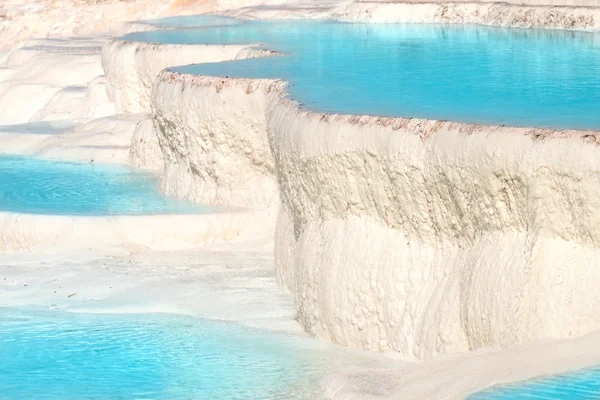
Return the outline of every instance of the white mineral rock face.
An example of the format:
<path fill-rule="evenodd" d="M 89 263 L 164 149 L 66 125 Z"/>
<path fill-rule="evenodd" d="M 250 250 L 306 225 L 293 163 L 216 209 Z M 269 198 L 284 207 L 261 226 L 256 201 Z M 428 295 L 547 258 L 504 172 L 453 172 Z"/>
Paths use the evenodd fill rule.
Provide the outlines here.
<path fill-rule="evenodd" d="M 180 45 L 145 43 L 131 42 L 120 40 L 111 40 L 104 45 L 102 52 L 102 62 L 108 84 L 107 88 L 109 98 L 114 101 L 118 112 L 137 113 L 150 111 L 150 98 L 153 83 L 160 71 L 168 67 L 198 63 L 226 61 L 235 59 L 239 52 L 249 46 L 246 45 Z"/>
<path fill-rule="evenodd" d="M 270 85 L 270 81 L 256 81 L 241 85 L 227 85 L 228 80 L 206 79 L 164 71 L 156 81 L 153 92 L 152 114 L 165 165 L 162 185 L 167 194 L 203 203 L 245 207 L 269 207 L 277 204 L 277 186 L 275 180 L 273 159 L 266 134 L 265 104 L 266 100 L 265 93 Z"/>
<path fill-rule="evenodd" d="M 164 165 L 164 160 L 158 140 L 158 138 L 154 131 L 153 121 L 151 116 L 147 116 L 138 121 L 133 133 L 131 141 L 131 145 L 129 159 L 129 164 L 135 167 L 141 168 L 152 171 L 162 172 Z"/>
<path fill-rule="evenodd" d="M 96 40 L 73 40 L 69 41 L 59 40 L 31 40 L 26 42 L 21 46 L 11 51 L 7 56 L 0 82 L 0 124 L 16 124 L 31 121 L 39 121 L 44 107 L 52 107 L 51 102 L 55 102 L 69 109 L 85 95 L 85 86 L 95 78 L 103 73 L 100 63 L 99 51 L 102 43 Z"/>
<path fill-rule="evenodd" d="M 0 4 L 0 48 L 10 47 L 24 40 L 34 37 L 39 38 L 85 36 L 93 34 L 112 32 L 118 32 L 123 22 L 128 21 L 151 18 L 168 11 L 169 5 L 174 1 L 166 0 L 130 0 L 126 1 L 114 0 L 91 1 L 69 0 L 3 0 Z"/>
<path fill-rule="evenodd" d="M 379 350 L 393 349 L 411 357 L 424 358 L 488 346 L 508 347 L 535 339 L 580 336 L 600 327 L 600 320 L 594 315 L 599 301 L 595 287 L 600 278 L 600 253 L 595 245 L 599 234 L 600 202 L 594 194 L 600 189 L 600 166 L 595 134 L 481 126 L 412 119 L 388 119 L 369 117 L 337 117 L 301 112 L 292 102 L 276 99 L 267 108 L 268 133 L 274 155 L 282 205 L 277 237 L 278 259 L 279 281 L 288 286 L 294 294 L 298 319 L 308 332 L 340 344 Z"/>
<path fill-rule="evenodd" d="M 141 115 L 115 115 L 115 106 L 107 97 L 106 80 L 102 73 L 100 53 L 103 41 L 96 39 L 31 39 L 12 50 L 5 56 L 0 81 L 0 137 L 0 152 L 33 155 L 40 157 L 81 162 L 103 162 L 123 164 L 127 163 L 133 129 Z"/>
<path fill-rule="evenodd" d="M 135 249 L 173 250 L 195 247 L 212 242 L 231 242 L 240 237 L 267 236 L 276 220 L 275 253 L 277 282 L 293 295 L 297 319 L 307 332 L 335 343 L 373 350 L 394 350 L 407 357 L 422 359 L 489 346 L 508 347 L 539 339 L 575 337 L 600 328 L 598 309 L 600 211 L 597 133 L 483 126 L 427 120 L 325 115 L 303 111 L 285 97 L 285 84 L 280 81 L 197 77 L 163 70 L 170 66 L 272 55 L 250 46 L 138 44 L 114 39 L 103 47 L 104 77 L 99 67 L 99 41 L 89 39 L 70 42 L 32 40 L 0 58 L 7 63 L 0 70 L 0 124 L 18 124 L 0 129 L 1 150 L 79 161 L 126 163 L 164 173 L 161 184 L 168 194 L 209 204 L 254 208 L 262 211 L 188 216 L 107 217 L 103 218 L 0 214 L 0 251 L 26 250 L 38 246 L 81 246 L 98 243 Z M 308 16 L 335 16 L 347 21 L 473 23 L 489 25 L 597 30 L 600 16 L 596 8 L 542 6 L 533 0 L 526 5 L 467 2 L 444 3 L 328 2 L 328 6 L 301 8 L 302 3 L 242 10 L 240 16 L 286 16 L 295 6 Z M 18 132 L 25 124 L 32 130 L 47 122 L 51 132 L 34 136 Z M 60 33 L 53 28 L 35 27 L 35 31 Z M 131 24 L 127 30 L 137 30 L 142 24 Z"/>
<path fill-rule="evenodd" d="M 600 327 L 596 286 L 600 281 L 600 253 L 594 243 L 600 239 L 600 202 L 594 194 L 600 187 L 600 176 L 595 133 L 487 126 L 423 120 L 331 115 L 304 112 L 284 97 L 284 84 L 278 81 L 197 77 L 163 71 L 155 87 L 153 109 L 155 127 L 165 159 L 165 189 L 172 194 L 216 204 L 259 205 L 276 200 L 275 177 L 281 202 L 276 233 L 275 252 L 278 284 L 293 293 L 298 321 L 313 335 L 340 344 L 375 350 L 394 350 L 413 358 L 426 358 L 488 346 L 510 347 L 530 340 L 579 336 Z M 272 197 L 262 199 L 268 185 Z"/>
<path fill-rule="evenodd" d="M 266 218 L 263 212 L 244 212 L 222 213 L 216 212 L 204 214 L 94 217 L 51 215 L 23 214 L 0 212 L 0 252 L 10 252 L 27 250 L 42 246 L 55 246 L 75 250 L 91 247 L 97 248 L 102 246 L 134 250 L 164 250 L 173 251 L 204 247 L 213 244 L 250 240 L 263 233 Z M 273 227 L 267 223 L 267 228 Z"/>
<path fill-rule="evenodd" d="M 545 1 L 531 0 L 520 4 L 508 4 L 504 2 L 473 1 L 443 2 L 381 2 L 375 1 L 353 2 L 339 15 L 339 20 L 351 22 L 394 23 L 442 23 L 477 24 L 508 27 L 586 30 L 600 30 L 600 8 L 590 8 L 590 4 L 579 4 L 583 1 L 574 1 L 578 6 L 566 6 L 564 0 L 557 5 L 552 5 L 552 0 Z"/>
<path fill-rule="evenodd" d="M 77 85 L 67 86 L 57 91 L 44 107 L 39 110 L 34 116 L 29 119 L 29 122 L 61 120 L 77 120 L 101 118 L 115 114 L 115 105 L 107 98 L 106 81 L 104 75 L 93 78 L 87 85 Z"/>
<path fill-rule="evenodd" d="M 160 71 L 171 66 L 272 56 L 277 55 L 277 52 L 258 48 L 252 45 L 179 45 L 129 42 L 120 40 L 111 40 L 103 48 L 102 57 L 107 83 L 106 87 L 109 98 L 114 102 L 118 112 L 131 113 L 149 113 L 151 109 L 153 84 L 157 82 L 154 95 L 154 107 L 160 109 L 155 113 L 160 113 L 162 107 L 189 107 L 178 92 L 168 92 L 169 83 L 165 83 L 163 78 L 157 80 Z M 199 197 L 194 193 L 200 191 L 198 179 L 193 177 L 194 172 L 186 173 L 186 168 L 181 169 L 170 163 L 167 172 L 169 178 L 164 179 L 165 187 L 169 193 L 182 197 L 200 201 L 205 198 L 217 203 L 238 205 L 263 204 L 272 197 L 273 185 L 266 182 L 265 190 L 269 192 L 258 199 L 249 200 L 244 196 L 232 203 L 224 198 L 234 194 L 224 195 L 224 180 L 217 199 L 211 196 Z M 130 160 L 131 165 L 150 170 L 163 171 L 163 157 L 158 144 L 158 136 L 152 131 L 153 127 L 144 118 L 135 130 L 131 145 Z M 169 119 L 169 110 L 164 118 Z M 235 193 L 246 190 L 242 188 Z"/>

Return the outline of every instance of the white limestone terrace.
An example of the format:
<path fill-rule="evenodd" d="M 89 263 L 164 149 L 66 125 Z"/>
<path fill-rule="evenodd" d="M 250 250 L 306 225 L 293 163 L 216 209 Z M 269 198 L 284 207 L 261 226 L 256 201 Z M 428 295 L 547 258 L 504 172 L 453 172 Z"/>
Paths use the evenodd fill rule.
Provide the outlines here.
<path fill-rule="evenodd" d="M 285 84 L 279 81 L 200 77 L 163 72 L 155 86 L 154 117 L 168 172 L 173 164 L 178 179 L 197 181 L 197 192 L 207 197 L 213 192 L 215 202 L 229 204 L 242 201 L 265 205 L 261 199 L 219 196 L 220 184 L 263 194 L 265 185 L 247 177 L 276 180 L 281 201 L 276 233 L 275 251 L 278 283 L 293 293 L 297 318 L 307 332 L 335 343 L 374 350 L 392 350 L 410 358 L 426 358 L 484 348 L 507 348 L 540 341 L 580 336 L 598 329 L 596 292 L 598 249 L 594 246 L 598 216 L 594 193 L 598 191 L 597 132 L 498 127 L 409 119 L 327 115 L 303 111 L 285 97 Z M 376 398 L 364 394 L 387 387 L 401 398 L 457 398 L 491 383 L 524 378 L 600 362 L 600 354 L 594 346 L 584 359 L 561 351 L 540 368 L 534 361 L 523 365 L 520 351 L 460 357 L 455 371 L 453 359 L 421 365 L 417 384 L 405 379 L 405 369 L 388 372 L 354 372 L 332 378 L 327 389 L 334 398 Z M 454 392 L 441 386 L 427 386 L 432 367 L 444 371 L 444 385 L 456 377 Z M 252 132 L 253 152 L 230 145 L 245 138 L 227 139 L 238 132 L 244 137 Z M 175 93 L 193 110 L 182 122 Z M 540 345 L 525 352 L 535 360 L 548 349 Z M 504 369 L 480 369 L 481 364 L 499 359 Z M 250 157 L 262 154 L 260 163 L 249 163 Z M 251 165 L 265 165 L 263 170 L 254 170 Z M 232 178 L 231 166 L 238 168 Z M 592 339 L 579 342 L 588 346 Z"/>
<path fill-rule="evenodd" d="M 145 129 L 146 113 L 117 113 L 117 106 L 108 96 L 110 92 L 101 63 L 101 50 L 105 40 L 100 38 L 30 39 L 5 54 L 0 75 L 0 153 L 28 155 L 56 160 L 86 163 L 130 164 L 158 171 L 162 169 L 160 155 L 152 154 L 147 163 L 131 143 L 140 144 L 139 136 Z M 21 252 L 37 248 L 65 247 L 84 248 L 96 246 L 163 251 L 205 247 L 215 243 L 240 242 L 256 236 L 272 236 L 274 219 L 259 211 L 238 209 L 209 214 L 99 217 L 101 216 L 32 215 L 0 212 L 0 252 Z M 217 51 L 214 57 L 203 53 L 202 58 L 210 60 L 220 60 L 221 53 Z M 250 49 L 240 53 L 240 57 L 261 54 Z M 166 54 L 167 58 L 174 62 L 173 54 Z M 148 76 L 146 80 L 151 84 L 154 76 Z M 242 46 L 231 56 L 238 56 Z"/>
<path fill-rule="evenodd" d="M 133 42 L 119 39 L 111 39 L 103 46 L 102 55 L 102 62 L 107 82 L 107 93 L 110 100 L 114 102 L 118 113 L 150 113 L 150 96 L 153 83 L 161 70 L 171 66 L 223 61 L 259 57 L 273 55 L 272 51 L 258 49 L 259 44 L 231 45 L 183 45 Z"/>
<path fill-rule="evenodd" d="M 125 313 L 156 312 L 181 313 L 237 322 L 258 328 L 302 334 L 294 319 L 289 297 L 277 289 L 272 272 L 273 217 L 260 212 L 231 210 L 207 215 L 158 215 L 97 217 L 0 213 L 0 289 L 3 307 L 35 307 L 67 309 L 71 311 Z M 101 48 L 106 39 L 95 36 L 88 38 L 29 39 L 0 54 L 0 111 L 0 152 L 87 163 L 129 164 L 133 136 L 147 129 L 147 114 L 116 114 L 116 106 L 107 96 L 106 82 L 101 61 Z M 68 7 L 57 8 L 65 13 L 63 21 L 79 20 L 79 6 L 69 15 Z M 94 15 L 100 20 L 119 14 L 113 3 L 108 13 Z M 81 6 L 88 16 L 98 12 L 98 8 Z M 21 20 L 14 18 L 9 29 L 17 29 Z M 61 26 L 67 34 L 70 22 Z M 25 9 L 33 4 L 18 2 Z M 127 10 L 130 4 L 124 4 L 121 10 Z M 40 35 L 51 34 L 40 29 Z M 3 36 L 11 44 L 13 39 Z"/>
<path fill-rule="evenodd" d="M 597 132 L 557 131 L 364 116 L 334 116 L 304 111 L 286 97 L 285 82 L 192 76 L 160 70 L 174 60 L 182 63 L 235 58 L 246 48 L 197 47 L 189 59 L 187 49 L 112 41 L 104 49 L 123 53 L 104 61 L 106 77 L 100 77 L 99 42 L 82 46 L 94 49 L 95 60 L 75 74 L 58 74 L 73 70 L 67 50 L 52 61 L 41 61 L 37 74 L 20 78 L 18 86 L 38 85 L 34 105 L 23 104 L 0 121 L 11 126 L 70 118 L 83 122 L 42 143 L 4 126 L 3 130 L 15 152 L 82 161 L 129 163 L 161 171 L 164 163 L 163 188 L 170 194 L 212 204 L 242 206 L 255 210 L 247 218 L 214 216 L 203 222 L 188 218 L 85 220 L 38 220 L 16 215 L 2 215 L 2 244 L 19 252 L 3 258 L 5 263 L 27 260 L 28 269 L 9 273 L 15 284 L 10 296 L 15 305 L 29 304 L 30 294 L 20 284 L 32 279 L 40 284 L 50 279 L 47 273 L 30 265 L 58 248 L 97 246 L 126 252 L 147 265 L 155 251 L 205 247 L 222 264 L 227 262 L 211 251 L 227 245 L 239 266 L 240 251 L 252 253 L 257 238 L 261 252 L 270 254 L 275 211 L 279 209 L 275 234 L 275 259 L 278 284 L 292 293 L 296 317 L 307 332 L 327 341 L 366 349 L 388 351 L 409 359 L 438 358 L 420 363 L 400 363 L 388 371 L 352 371 L 331 377 L 325 384 L 330 398 L 460 398 L 486 385 L 600 363 L 597 308 L 598 204 Z M 596 8 L 477 3 L 462 3 L 448 7 L 435 3 L 299 3 L 252 7 L 229 12 L 249 19 L 290 15 L 381 22 L 411 18 L 411 22 L 450 22 L 580 29 L 596 29 Z M 114 310 L 125 300 L 138 304 L 145 298 L 144 287 L 113 298 L 98 284 L 89 286 L 89 300 L 113 299 L 107 309 Z M 206 290 L 182 282 L 169 282 L 168 303 L 199 311 L 175 293 L 182 287 L 199 289 L 199 298 L 214 299 Z M 13 81 L 47 51 L 35 43 L 37 58 L 1 71 Z M 114 278 L 99 274 L 103 263 L 98 260 L 81 278 L 101 276 L 103 284 Z M 290 321 L 289 304 L 277 301 L 277 314 L 287 325 Z M 144 268 L 126 268 L 127 285 L 144 276 Z M 252 314 L 278 297 L 271 284 L 267 298 L 247 311 Z M 151 269 L 158 281 L 172 273 L 168 263 Z M 55 267 L 67 283 L 74 271 L 63 262 Z M 146 308 L 180 312 L 156 301 Z M 52 304 L 51 294 L 32 297 L 41 304 Z M 250 289 L 264 278 L 273 278 L 262 270 L 259 279 L 248 282 Z M 175 259 L 207 256 L 178 252 Z M 228 311 L 220 308 L 209 312 L 217 319 Z M 41 221 L 44 228 L 36 238 L 30 237 Z M 140 114 L 113 115 L 117 108 Z M 3 105 L 25 96 L 4 98 Z M 109 64 L 119 59 L 123 70 Z M 35 244 L 35 252 L 21 252 Z M 119 268 L 132 261 L 118 260 Z M 566 340 L 590 332 L 590 336 Z"/>
<path fill-rule="evenodd" d="M 372 1 L 356 2 L 349 6 L 340 17 L 341 21 L 355 22 L 392 23 L 396 22 L 415 23 L 443 23 L 476 24 L 495 26 L 525 28 L 566 29 L 583 30 L 598 30 L 600 26 L 600 4 L 594 1 L 576 1 L 568 5 L 550 1 L 532 1 L 499 3 L 485 1 L 475 2 L 462 1 L 445 3 L 431 2 L 400 2 Z"/>
<path fill-rule="evenodd" d="M 279 284 L 294 293 L 298 321 L 312 334 L 336 343 L 381 351 L 391 349 L 408 357 L 425 358 L 489 346 L 509 347 L 531 340 L 580 336 L 600 327 L 595 315 L 598 249 L 594 246 L 598 217 L 595 192 L 598 188 L 596 132 L 500 127 L 414 119 L 327 115 L 305 111 L 286 98 L 283 81 L 214 78 L 162 72 L 155 88 L 154 115 L 156 132 L 164 157 L 168 190 L 172 179 L 192 181 L 180 195 L 187 198 L 191 189 L 214 203 L 264 205 L 271 202 L 226 192 L 233 187 L 245 193 L 265 193 L 265 180 L 278 181 L 278 195 L 281 199 L 275 245 Z M 175 98 L 180 96 L 192 112 L 183 121 Z M 249 139 L 255 149 L 237 144 Z"/>
<path fill-rule="evenodd" d="M 600 358 L 599 333 L 595 332 L 579 338 L 534 343 L 503 350 L 486 349 L 449 357 L 442 357 L 414 364 L 398 362 L 390 367 L 367 369 L 354 368 L 327 377 L 323 383 L 327 399 L 345 400 L 412 399 L 418 400 L 448 399 L 463 399 L 475 392 L 490 386 L 531 379 L 545 375 L 558 374 L 568 370 L 576 370 L 598 364 Z"/>
<path fill-rule="evenodd" d="M 0 5 L 0 48 L 9 48 L 23 41 L 33 38 L 51 38 L 93 35 L 110 32 L 118 32 L 122 23 L 128 20 L 143 18 L 152 18 L 168 10 L 171 1 L 167 0 L 139 1 L 89 0 L 68 0 L 64 1 L 56 0 L 4 0 Z"/>
<path fill-rule="evenodd" d="M 331 19 L 348 22 L 389 23 L 428 23 L 477 24 L 509 27 L 584 30 L 596 30 L 600 28 L 600 3 L 595 0 L 580 0 L 558 3 L 554 0 L 530 0 L 521 2 L 463 1 L 452 2 L 430 1 L 350 1 L 332 0 L 324 1 L 299 0 L 288 2 L 272 1 L 224 10 L 217 14 L 243 19 Z M 218 46 L 212 45 L 179 45 L 159 43 L 137 43 L 113 38 L 103 48 L 103 65 L 107 80 L 109 100 L 115 102 L 118 113 L 148 113 L 150 109 L 150 93 L 153 81 L 160 71 L 171 66 L 274 55 L 266 51 L 254 50 L 260 43 L 241 45 Z M 141 30 L 154 26 L 150 23 L 130 25 L 129 30 Z M 132 161 L 141 166 L 138 161 Z"/>
<path fill-rule="evenodd" d="M 0 50 L 10 48 L 31 38 L 55 38 L 93 36 L 117 36 L 125 32 L 152 29 L 143 21 L 163 16 L 190 14 L 198 14 L 260 4 L 272 4 L 278 1 L 242 0 L 24 0 L 3 0 L 0 4 Z"/>
<path fill-rule="evenodd" d="M 155 132 L 165 163 L 164 187 L 169 193 L 210 203 L 272 208 L 280 201 L 274 249 L 278 284 L 293 294 L 297 319 L 307 332 L 333 343 L 372 350 L 391 351 L 411 359 L 444 358 L 388 371 L 354 371 L 333 376 L 326 384 L 328 396 L 341 399 L 410 398 L 460 398 L 487 385 L 600 363 L 598 346 L 588 347 L 597 338 L 600 322 L 596 314 L 599 252 L 597 246 L 599 171 L 597 152 L 598 132 L 502 127 L 417 119 L 323 114 L 306 111 L 287 98 L 285 81 L 198 76 L 162 71 L 154 84 L 151 109 Z M 544 356 L 551 341 L 554 354 Z M 497 369 L 481 367 L 498 361 Z M 561 341 L 589 334 L 585 339 Z"/>
<path fill-rule="evenodd" d="M 220 14 L 246 19 L 332 19 L 349 22 L 394 23 L 429 23 L 474 24 L 509 27 L 559 29 L 596 30 L 600 28 L 600 3 L 596 0 L 515 0 L 505 1 L 481 0 L 460 0 L 454 1 L 432 0 L 396 0 L 314 1 L 308 0 L 275 4 L 255 5 L 236 9 L 224 10 Z"/>
<path fill-rule="evenodd" d="M 243 242 L 258 237 L 264 237 L 265 222 L 270 216 L 259 213 L 245 212 L 240 211 L 202 214 L 172 215 L 130 215 L 105 217 L 99 216 L 77 216 L 28 214 L 0 212 L 0 254 L 20 252 L 40 248 L 48 249 L 54 247 L 70 248 L 74 250 L 84 248 L 94 249 L 99 248 L 112 248 L 133 251 L 175 251 L 206 247 L 215 244 Z"/>
<path fill-rule="evenodd" d="M 475 23 L 504 26 L 539 27 L 574 29 L 597 29 L 599 0 L 514 0 L 499 2 L 486 0 L 464 1 L 409 1 L 295 0 L 70 0 L 4 0 L 0 6 L 0 49 L 6 49 L 29 38 L 64 37 L 105 34 L 115 34 L 132 30 L 148 29 L 148 25 L 134 23 L 122 25 L 126 21 L 146 20 L 160 16 L 207 13 L 211 12 L 243 18 L 266 19 L 303 18 L 338 19 L 356 21 L 387 22 L 420 22 Z"/>

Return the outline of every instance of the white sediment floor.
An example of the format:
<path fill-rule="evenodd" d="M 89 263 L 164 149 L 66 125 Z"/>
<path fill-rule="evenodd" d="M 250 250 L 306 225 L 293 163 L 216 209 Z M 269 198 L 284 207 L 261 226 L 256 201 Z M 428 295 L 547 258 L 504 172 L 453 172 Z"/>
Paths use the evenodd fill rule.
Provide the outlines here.
<path fill-rule="evenodd" d="M 300 333 L 300 328 L 293 320 L 291 299 L 276 287 L 272 271 L 272 251 L 269 238 L 258 238 L 234 244 L 213 245 L 207 248 L 183 251 L 149 251 L 145 247 L 117 249 L 111 246 L 74 249 L 70 246 L 55 246 L 3 255 L 0 270 L 0 285 L 3 306 L 38 306 L 46 308 L 60 308 L 80 312 L 114 312 L 121 313 L 172 312 L 240 322 L 254 327 Z"/>
<path fill-rule="evenodd" d="M 172 312 L 240 322 L 253 327 L 303 335 L 291 295 L 277 287 L 275 275 L 274 228 L 277 197 L 270 154 L 261 152 L 269 145 L 259 131 L 267 126 L 264 120 L 252 120 L 236 128 L 256 127 L 249 137 L 258 144 L 251 158 L 252 169 L 214 184 L 215 191 L 225 184 L 228 189 L 206 199 L 217 201 L 252 203 L 256 210 L 194 216 L 92 217 L 40 216 L 0 213 L 0 306 L 60 308 L 75 312 Z M 19 154 L 79 162 L 128 164 L 161 171 L 163 159 L 156 154 L 159 144 L 139 145 L 156 138 L 148 136 L 151 74 L 158 73 L 155 65 L 136 77 L 141 89 L 126 102 L 114 104 L 115 96 L 124 86 L 122 75 L 105 76 L 100 53 L 106 38 L 91 37 L 74 39 L 31 39 L 0 55 L 5 64 L 0 69 L 0 153 Z M 507 350 L 485 349 L 423 361 L 404 360 L 392 351 L 381 354 L 379 368 L 370 371 L 350 368 L 325 379 L 324 392 L 331 399 L 459 399 L 486 386 L 600 364 L 600 333 L 594 332 L 576 339 L 537 342 Z M 253 18 L 307 17 L 314 18 L 339 18 L 352 21 L 470 22 L 517 26 L 596 28 L 595 9 L 586 14 L 581 8 L 554 9 L 540 4 L 537 16 L 531 16 L 530 6 L 476 2 L 453 6 L 441 13 L 439 3 L 419 5 L 410 13 L 403 13 L 405 4 L 395 8 L 386 2 L 331 2 L 294 2 L 233 9 L 234 2 L 195 6 L 208 9 L 233 8 L 227 14 Z M 101 26 L 101 21 L 82 29 L 94 14 L 83 6 L 78 15 L 70 18 L 71 27 L 56 28 L 41 26 L 19 30 L 5 23 L 0 27 L 5 34 L 3 45 L 11 46 L 33 34 L 90 34 Z M 239 100 L 243 110 L 260 100 L 260 90 L 247 86 L 227 88 L 218 96 Z M 165 183 L 167 191 L 190 198 L 201 180 L 178 176 Z M 236 58 L 244 48 L 214 49 L 205 62 Z M 27 8 L 7 3 L 16 20 L 28 27 Z M 139 1 L 127 6 L 136 18 L 152 16 Z M 172 116 L 167 108 L 182 106 L 165 96 L 161 111 L 166 122 Z M 253 196 L 243 185 L 263 185 L 263 196 Z M 144 107 L 130 109 L 136 113 L 116 114 L 141 98 Z M 159 82 L 153 89 L 167 93 L 173 89 L 170 82 Z M 126 10 L 115 11 L 120 5 L 101 6 L 122 18 Z M 210 168 L 216 161 L 211 157 L 193 161 Z M 183 166 L 170 164 L 171 175 L 186 173 Z M 189 105 L 195 92 L 188 91 L 179 101 Z M 56 6 L 52 9 L 52 26 L 60 26 Z M 31 3 L 32 10 L 45 10 L 45 2 Z M 155 1 L 162 11 L 173 5 L 168 2 Z M 193 125 L 189 115 L 180 118 L 180 123 Z M 232 162 L 231 154 L 224 152 L 223 163 Z M 114 46 L 114 50 L 128 51 L 129 45 Z M 136 67 L 129 67 L 117 72 L 135 73 Z M 215 115 L 227 116 L 227 105 Z M 184 129 L 171 137 L 191 134 Z M 138 56 L 153 60 L 140 49 Z M 277 254 L 280 260 L 292 256 L 288 254 Z M 236 143 L 233 135 L 225 142 Z M 350 220 L 346 229 L 355 229 Z M 193 62 L 193 56 L 182 60 Z"/>

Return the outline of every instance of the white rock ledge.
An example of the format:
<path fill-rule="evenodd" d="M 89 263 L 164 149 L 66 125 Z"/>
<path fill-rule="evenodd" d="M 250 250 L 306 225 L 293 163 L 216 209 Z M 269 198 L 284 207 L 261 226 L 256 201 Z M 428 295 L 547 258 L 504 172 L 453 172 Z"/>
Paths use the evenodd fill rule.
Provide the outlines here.
<path fill-rule="evenodd" d="M 84 216 L 21 214 L 4 212 L 0 212 L 0 252 L 10 252 L 26 250 L 42 246 L 66 246 L 73 249 L 102 246 L 114 246 L 131 249 L 167 250 L 171 251 L 202 247 L 215 243 L 223 243 L 263 235 L 266 217 L 262 212 L 219 212 L 207 214 L 129 216 Z"/>
<path fill-rule="evenodd" d="M 336 116 L 301 111 L 290 101 L 278 100 L 267 111 L 268 130 L 275 160 L 282 203 L 279 232 L 276 244 L 289 246 L 277 260 L 280 282 L 291 282 L 299 320 L 308 332 L 337 343 L 378 350 L 392 349 L 417 359 L 489 346 L 507 347 L 534 339 L 578 336 L 600 327 L 600 320 L 593 314 L 600 300 L 593 289 L 600 276 L 598 241 L 600 166 L 596 144 L 596 133 L 485 126 L 415 119 Z"/>
<path fill-rule="evenodd" d="M 171 194 L 212 203 L 264 205 L 281 198 L 275 246 L 278 283 L 292 292 L 298 319 L 308 333 L 339 344 L 374 350 L 395 350 L 407 356 L 421 359 L 488 346 L 508 347 L 536 339 L 577 337 L 600 327 L 599 304 L 600 264 L 600 162 L 597 132 L 488 126 L 418 119 L 331 115 L 305 111 L 287 97 L 283 81 L 201 77 L 164 71 L 154 86 L 153 117 L 165 163 L 165 189 Z"/>
<path fill-rule="evenodd" d="M 267 125 L 265 110 L 267 101 L 267 94 L 282 83 L 273 80 L 237 81 L 218 78 L 214 79 L 163 71 L 155 82 L 153 93 L 152 112 L 154 127 L 164 159 L 162 186 L 167 194 L 207 204 L 262 208 L 271 208 L 277 205 L 277 185 L 275 179 L 274 163 L 266 133 Z"/>
<path fill-rule="evenodd" d="M 463 24 L 478 24 L 505 27 L 528 28 L 564 29 L 573 30 L 600 30 L 600 5 L 596 2 L 588 2 L 586 6 L 577 1 L 571 1 L 572 5 L 550 5 L 550 1 L 529 0 L 520 2 L 532 4 L 508 4 L 511 2 L 465 1 L 448 2 L 428 1 L 360 1 L 351 3 L 338 17 L 339 21 L 354 22 L 391 23 L 440 23 Z"/>
<path fill-rule="evenodd" d="M 117 112 L 138 113 L 150 111 L 150 98 L 152 85 L 160 71 L 168 67 L 198 63 L 217 62 L 242 58 L 251 58 L 255 53 L 247 49 L 253 45 L 187 45 L 165 44 L 133 42 L 116 39 L 107 42 L 102 48 L 102 63 L 107 81 L 107 92 L 110 99 L 116 103 Z"/>
<path fill-rule="evenodd" d="M 106 89 L 109 99 L 114 101 L 117 113 L 146 113 L 149 117 L 141 119 L 133 134 L 129 159 L 130 165 L 148 170 L 159 171 L 163 169 L 163 158 L 158 145 L 157 136 L 153 131 L 154 127 L 150 116 L 153 85 L 161 70 L 171 66 L 244 59 L 279 55 L 276 51 L 262 49 L 255 44 L 235 45 L 181 45 L 132 42 L 116 39 L 107 42 L 102 49 L 102 62 L 106 78 Z M 202 201 L 198 196 L 182 193 L 182 184 L 177 184 L 178 190 L 168 191 L 193 200 Z M 177 95 L 162 102 L 179 101 L 178 106 L 187 107 Z M 246 205 L 245 200 L 233 202 L 233 205 Z M 154 91 L 167 90 L 160 87 Z M 217 204 L 231 203 L 222 201 Z M 168 189 L 174 185 L 167 185 Z M 173 171 L 172 165 L 169 171 Z M 272 190 L 267 186 L 266 190 Z"/>
<path fill-rule="evenodd" d="M 129 153 L 129 165 L 151 171 L 162 172 L 164 165 L 164 159 L 158 142 L 158 138 L 154 131 L 153 121 L 150 114 L 145 117 L 140 119 L 137 123 L 133 131 Z"/>

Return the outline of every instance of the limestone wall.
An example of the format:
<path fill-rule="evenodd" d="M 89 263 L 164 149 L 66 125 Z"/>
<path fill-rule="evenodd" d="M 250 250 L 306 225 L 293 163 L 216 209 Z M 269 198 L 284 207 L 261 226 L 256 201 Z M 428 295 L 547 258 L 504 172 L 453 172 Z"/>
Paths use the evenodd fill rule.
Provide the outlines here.
<path fill-rule="evenodd" d="M 201 77 L 163 72 L 155 88 L 154 119 L 166 164 L 165 187 L 169 193 L 217 204 L 264 205 L 276 198 L 275 178 L 280 204 L 275 245 L 278 283 L 293 293 L 298 320 L 310 334 L 336 343 L 374 350 L 394 350 L 410 357 L 425 358 L 487 346 L 508 347 L 534 339 L 578 336 L 599 328 L 597 285 L 600 281 L 598 241 L 600 221 L 600 169 L 596 133 L 488 126 L 413 119 L 394 119 L 363 116 L 334 116 L 303 111 L 285 97 L 285 83 L 274 81 Z M 271 192 L 269 201 L 259 197 Z"/>
<path fill-rule="evenodd" d="M 571 6 L 560 0 L 561 4 L 544 6 L 539 5 L 537 0 L 530 0 L 525 4 L 513 4 L 502 2 L 473 1 L 469 2 L 386 2 L 368 1 L 351 3 L 338 17 L 341 21 L 354 22 L 391 23 L 439 23 L 462 24 L 478 24 L 505 27 L 583 30 L 600 30 L 600 7 L 576 6 Z"/>

